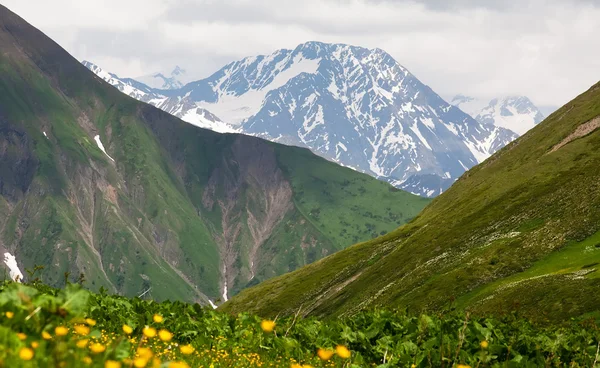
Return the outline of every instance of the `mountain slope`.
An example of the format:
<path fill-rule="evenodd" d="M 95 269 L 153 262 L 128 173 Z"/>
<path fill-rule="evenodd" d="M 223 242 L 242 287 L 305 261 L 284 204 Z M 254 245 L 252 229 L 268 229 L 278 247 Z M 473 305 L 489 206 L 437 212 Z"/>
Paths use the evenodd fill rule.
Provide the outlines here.
<path fill-rule="evenodd" d="M 195 124 L 198 109 L 208 110 L 236 131 L 281 143 L 309 148 L 320 156 L 389 182 L 396 186 L 424 196 L 434 196 L 446 189 L 467 169 L 482 161 L 494 152 L 517 137 L 514 133 L 492 124 L 478 122 L 445 101 L 382 50 L 308 41 L 292 50 L 279 50 L 269 55 L 250 57 L 229 64 L 206 79 L 190 83 L 178 90 L 166 91 L 155 90 L 155 96 L 147 102 Z"/>
<path fill-rule="evenodd" d="M 386 236 L 351 247 L 292 273 L 268 281 L 243 292 L 223 308 L 228 311 L 253 311 L 264 315 L 291 314 L 299 310 L 305 315 L 333 316 L 353 313 L 360 309 L 378 307 L 406 307 L 410 310 L 440 309 L 451 304 L 476 311 L 498 313 L 518 310 L 529 317 L 540 320 L 560 320 L 598 310 L 600 303 L 600 244 L 600 128 L 600 82 L 560 109 L 529 132 L 462 176 L 449 190 L 434 200 L 415 220 Z"/>
<path fill-rule="evenodd" d="M 526 96 L 512 96 L 493 99 L 487 103 L 467 96 L 457 95 L 452 99 L 451 103 L 470 115 L 482 124 L 491 124 L 508 129 L 520 135 L 522 135 L 539 123 L 544 120 L 544 116 L 540 110 Z"/>
<path fill-rule="evenodd" d="M 21 270 L 32 269 L 34 265 L 44 265 L 43 280 L 54 285 L 64 284 L 67 271 L 73 279 L 82 272 L 90 289 L 104 287 L 111 291 L 131 295 L 145 294 L 157 299 L 191 300 L 206 303 L 211 299 L 228 297 L 248 285 L 291 270 L 341 249 L 354 242 L 368 239 L 392 229 L 412 218 L 429 201 L 397 190 L 386 184 L 319 158 L 302 149 L 286 147 L 244 135 L 219 134 L 192 126 L 156 108 L 127 97 L 92 73 L 51 40 L 4 7 L 0 7 L 0 190 L 0 248 L 15 256 Z"/>

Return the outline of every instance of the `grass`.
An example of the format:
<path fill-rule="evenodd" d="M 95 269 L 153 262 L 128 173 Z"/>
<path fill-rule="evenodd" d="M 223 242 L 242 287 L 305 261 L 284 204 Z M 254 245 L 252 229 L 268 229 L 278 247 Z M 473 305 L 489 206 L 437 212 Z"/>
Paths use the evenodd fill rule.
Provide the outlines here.
<path fill-rule="evenodd" d="M 385 234 L 414 218 L 423 207 L 431 201 L 429 199 L 418 197 L 406 192 L 400 191 L 381 181 L 373 180 L 367 176 L 359 175 L 353 170 L 335 165 L 318 157 L 307 150 L 294 147 L 277 146 L 279 160 L 294 189 L 294 201 L 300 211 L 321 233 L 336 245 L 338 251 L 352 244 L 368 240 Z"/>
<path fill-rule="evenodd" d="M 582 124 L 600 115 L 600 85 L 596 85 L 555 113 L 535 128 L 484 162 L 465 173 L 447 192 L 435 199 L 411 222 L 378 239 L 351 247 L 321 261 L 243 292 L 223 308 L 230 311 L 248 310 L 266 316 L 292 313 L 302 306 L 304 315 L 329 316 L 351 315 L 365 309 L 402 306 L 415 313 L 450 308 L 466 298 L 461 308 L 473 307 L 465 296 L 476 290 L 481 291 L 478 299 L 485 300 L 493 290 L 484 288 L 496 282 L 501 283 L 524 272 L 538 272 L 538 262 L 549 259 L 546 269 L 556 273 L 565 273 L 576 269 L 569 259 L 561 256 L 563 250 L 592 236 L 600 230 L 600 154 L 596 148 L 600 145 L 600 133 L 596 131 L 573 141 L 554 152 L 549 151 Z M 546 279 L 535 286 L 535 292 L 530 292 L 524 285 L 499 298 L 487 299 L 484 310 L 490 313 L 504 313 L 518 302 L 530 318 L 560 320 L 596 311 L 599 291 L 595 272 L 573 280 L 568 277 Z M 564 295 L 569 303 L 559 303 Z M 588 265 L 596 261 L 591 260 L 580 265 Z"/>

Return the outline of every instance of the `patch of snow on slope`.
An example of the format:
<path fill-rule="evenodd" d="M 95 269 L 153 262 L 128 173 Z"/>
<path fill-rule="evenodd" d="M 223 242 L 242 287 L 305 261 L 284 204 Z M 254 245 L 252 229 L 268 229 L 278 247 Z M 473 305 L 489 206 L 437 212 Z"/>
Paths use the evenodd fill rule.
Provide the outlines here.
<path fill-rule="evenodd" d="M 215 305 L 213 301 L 209 299 L 209 301 L 208 299 L 210 305 L 213 309 L 217 309 L 217 305 Z"/>
<path fill-rule="evenodd" d="M 415 120 L 415 124 L 411 125 L 410 128 L 424 145 L 430 150 L 432 150 L 431 146 L 429 145 L 427 141 L 421 133 Z"/>
<path fill-rule="evenodd" d="M 238 125 L 246 119 L 257 114 L 260 110 L 267 94 L 271 91 L 282 87 L 295 77 L 303 73 L 316 74 L 320 63 L 320 59 L 306 59 L 300 52 L 293 60 L 291 65 L 286 69 L 279 72 L 269 84 L 259 89 L 252 89 L 238 96 L 233 93 L 221 93 L 216 103 L 199 102 L 199 106 L 205 108 L 229 123 Z M 216 87 L 218 89 L 223 84 L 219 83 Z M 222 79 L 226 80 L 229 76 L 227 75 Z"/>
<path fill-rule="evenodd" d="M 465 139 L 465 144 L 469 149 L 478 162 L 479 163 L 484 161 L 491 156 L 491 147 L 499 133 L 498 128 L 494 128 L 494 130 L 484 141 L 478 142 L 473 142 Z"/>
<path fill-rule="evenodd" d="M 100 139 L 100 136 L 98 135 L 97 134 L 94 138 L 99 148 L 108 158 L 114 162 L 116 161 L 109 155 L 108 154 L 105 149 L 103 144 Z"/>
<path fill-rule="evenodd" d="M 43 135 L 48 139 L 49 139 L 45 131 L 43 131 Z"/>
<path fill-rule="evenodd" d="M 9 275 L 12 280 L 17 282 L 21 282 L 23 279 L 23 275 L 20 270 L 17 263 L 16 258 L 12 255 L 10 253 L 6 252 L 5 254 L 4 252 L 4 262 L 9 269 Z"/>
<path fill-rule="evenodd" d="M 303 123 L 303 127 L 305 131 L 305 134 L 301 136 L 303 138 L 307 135 L 315 128 L 320 125 L 324 125 L 324 118 L 323 107 L 319 104 L 317 108 L 317 113 L 314 115 L 312 119 L 306 117 Z"/>
<path fill-rule="evenodd" d="M 228 301 L 228 297 L 227 293 L 228 293 L 227 281 L 225 281 L 224 286 L 223 294 L 222 296 L 224 301 L 226 302 Z"/>
<path fill-rule="evenodd" d="M 200 108 L 189 110 L 180 118 L 186 122 L 199 127 L 212 130 L 221 133 L 234 133 L 238 132 L 237 130 L 232 128 L 225 123 L 221 121 L 214 121 L 206 117 L 205 110 Z"/>

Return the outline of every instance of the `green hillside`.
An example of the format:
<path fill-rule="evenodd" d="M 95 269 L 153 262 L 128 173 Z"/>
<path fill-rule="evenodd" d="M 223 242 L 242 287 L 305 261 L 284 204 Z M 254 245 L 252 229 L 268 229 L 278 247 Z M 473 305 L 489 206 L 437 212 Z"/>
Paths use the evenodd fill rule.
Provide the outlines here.
<path fill-rule="evenodd" d="M 96 290 L 102 287 L 126 295 L 138 295 L 148 290 L 147 296 L 158 300 L 171 299 L 207 302 L 221 297 L 226 289 L 231 296 L 247 286 L 322 258 L 355 242 L 367 240 L 393 229 L 414 217 L 430 201 L 400 191 L 369 177 L 318 158 L 305 150 L 277 145 L 243 135 L 223 135 L 194 127 L 166 113 L 127 97 L 94 75 L 50 39 L 5 8 L 0 6 L 0 186 L 0 248 L 15 255 L 23 272 L 37 265 L 44 265 L 43 281 L 59 287 L 83 273 L 89 287 Z"/>
<path fill-rule="evenodd" d="M 383 237 L 354 246 L 294 272 L 268 281 L 244 292 L 223 307 L 228 311 L 251 311 L 263 315 L 290 314 L 300 310 L 302 315 L 333 316 L 353 314 L 362 309 L 378 307 L 406 307 L 410 311 L 436 310 L 441 308 L 454 307 L 495 314 L 516 310 L 536 320 L 557 320 L 597 312 L 600 304 L 600 234 L 600 83 L 596 85 L 560 109 L 531 131 L 461 177 L 450 190 L 434 200 L 410 223 Z"/>

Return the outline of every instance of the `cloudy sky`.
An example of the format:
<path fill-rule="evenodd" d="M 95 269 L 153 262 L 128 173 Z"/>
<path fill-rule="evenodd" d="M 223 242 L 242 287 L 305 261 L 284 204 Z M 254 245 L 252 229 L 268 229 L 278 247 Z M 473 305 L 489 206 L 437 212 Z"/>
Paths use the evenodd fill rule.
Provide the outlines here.
<path fill-rule="evenodd" d="M 3 0 L 4 4 L 50 36 L 80 60 L 87 59 L 122 77 L 133 77 L 171 69 L 178 64 L 200 78 L 208 76 L 228 62 L 247 56 L 268 53 L 281 48 L 292 48 L 301 43 L 312 40 L 382 48 L 445 98 L 460 93 L 486 98 L 509 94 L 525 94 L 540 106 L 561 105 L 600 80 L 600 1 L 590 0 L 239 0 Z"/>

